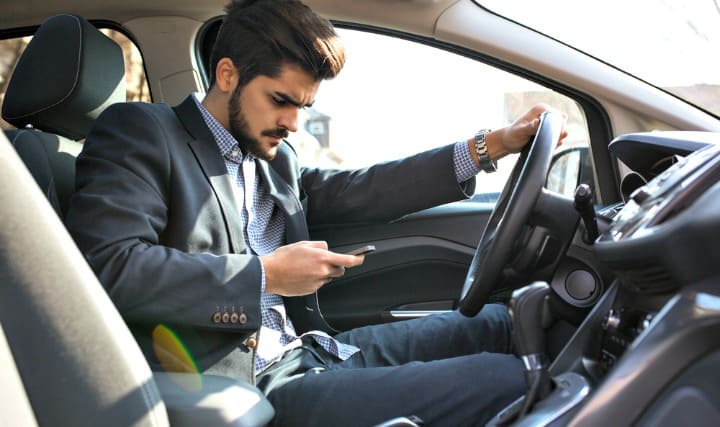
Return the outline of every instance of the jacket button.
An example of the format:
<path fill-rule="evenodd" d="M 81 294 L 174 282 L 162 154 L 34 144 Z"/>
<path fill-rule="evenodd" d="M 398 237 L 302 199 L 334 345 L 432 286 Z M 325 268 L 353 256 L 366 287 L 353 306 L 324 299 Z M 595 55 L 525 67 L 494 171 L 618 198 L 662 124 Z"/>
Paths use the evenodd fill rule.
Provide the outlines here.
<path fill-rule="evenodd" d="M 248 349 L 253 350 L 257 348 L 258 341 L 257 340 L 255 337 L 250 337 L 245 341 L 245 345 L 246 345 Z"/>
<path fill-rule="evenodd" d="M 222 317 L 221 313 L 217 312 L 215 312 L 212 317 L 212 322 L 215 323 L 220 323 L 222 319 Z"/>

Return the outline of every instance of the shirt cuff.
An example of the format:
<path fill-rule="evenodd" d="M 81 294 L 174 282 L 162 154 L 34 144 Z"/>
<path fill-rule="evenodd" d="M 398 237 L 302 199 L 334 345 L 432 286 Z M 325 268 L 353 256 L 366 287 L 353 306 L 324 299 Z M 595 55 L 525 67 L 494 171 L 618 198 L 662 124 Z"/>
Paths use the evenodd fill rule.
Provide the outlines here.
<path fill-rule="evenodd" d="M 264 265 L 261 258 L 258 255 L 258 259 L 260 263 L 261 267 L 261 295 L 265 294 L 266 284 L 266 276 L 265 272 Z"/>
<path fill-rule="evenodd" d="M 467 141 L 460 141 L 455 144 L 454 149 L 454 157 L 453 155 L 455 173 L 458 183 L 462 183 L 472 178 L 480 172 L 480 168 L 473 161 Z"/>

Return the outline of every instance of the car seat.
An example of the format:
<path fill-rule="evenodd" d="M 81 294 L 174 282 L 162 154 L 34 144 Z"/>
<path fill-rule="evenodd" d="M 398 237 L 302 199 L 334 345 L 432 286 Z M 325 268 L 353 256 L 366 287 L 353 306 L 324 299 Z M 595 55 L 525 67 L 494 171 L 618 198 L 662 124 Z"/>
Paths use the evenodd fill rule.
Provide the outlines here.
<path fill-rule="evenodd" d="M 64 227 L 61 220 L 74 187 L 74 160 L 82 145 L 76 141 L 84 137 L 101 111 L 111 103 L 124 100 L 124 66 L 121 48 L 81 17 L 65 14 L 49 18 L 38 30 L 17 65 L 8 88 L 2 111 L 3 118 L 20 129 L 7 133 L 13 140 L 14 150 L 5 135 L 0 133 L 0 264 L 0 385 L 0 425 L 38 425 L 108 426 L 219 425 L 257 426 L 266 424 L 274 414 L 272 407 L 255 387 L 226 378 L 195 374 L 152 373 L 139 348 L 121 317 Z M 195 375 L 199 386 L 191 390 L 183 389 L 187 375 Z"/>
<path fill-rule="evenodd" d="M 110 104 L 125 100 L 125 75 L 123 54 L 120 47 L 85 20 L 77 16 L 66 14 L 50 18 L 39 28 L 18 62 L 7 88 L 2 110 L 3 118 L 19 129 L 5 132 L 60 217 L 65 213 L 74 186 L 75 158 L 82 147 L 77 141 L 85 137 L 98 115 Z"/>

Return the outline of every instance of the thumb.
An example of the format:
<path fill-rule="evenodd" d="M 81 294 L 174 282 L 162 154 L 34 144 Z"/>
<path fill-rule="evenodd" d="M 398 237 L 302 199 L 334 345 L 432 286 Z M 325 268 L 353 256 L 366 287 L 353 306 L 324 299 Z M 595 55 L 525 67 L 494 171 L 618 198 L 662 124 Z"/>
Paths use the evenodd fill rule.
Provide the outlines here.
<path fill-rule="evenodd" d="M 529 134 L 534 134 L 537 130 L 539 126 L 540 122 L 540 118 L 536 118 L 532 120 L 527 124 L 527 130 L 531 133 Z"/>

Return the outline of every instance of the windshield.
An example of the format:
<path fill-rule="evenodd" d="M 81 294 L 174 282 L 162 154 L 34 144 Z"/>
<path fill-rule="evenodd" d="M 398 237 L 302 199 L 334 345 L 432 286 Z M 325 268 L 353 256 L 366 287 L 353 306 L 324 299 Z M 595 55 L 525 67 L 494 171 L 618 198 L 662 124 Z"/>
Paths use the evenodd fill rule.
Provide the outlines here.
<path fill-rule="evenodd" d="M 479 4 L 494 12 L 532 28 L 570 45 L 671 93 L 720 117 L 720 0 L 607 0 L 596 2 L 569 0 L 474 0 Z"/>

